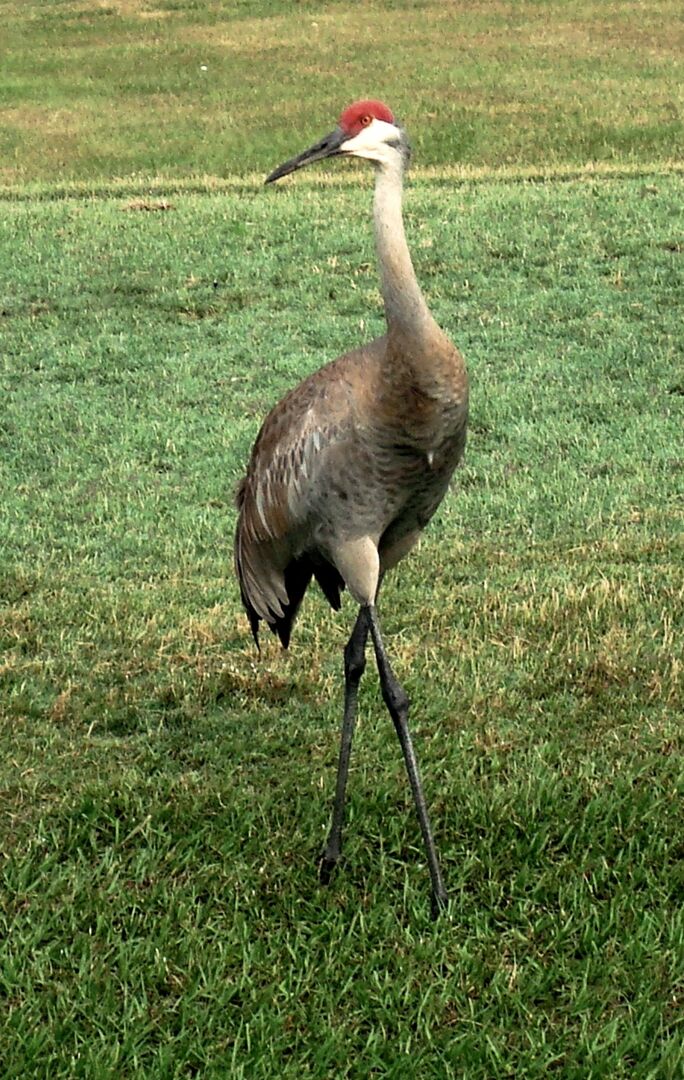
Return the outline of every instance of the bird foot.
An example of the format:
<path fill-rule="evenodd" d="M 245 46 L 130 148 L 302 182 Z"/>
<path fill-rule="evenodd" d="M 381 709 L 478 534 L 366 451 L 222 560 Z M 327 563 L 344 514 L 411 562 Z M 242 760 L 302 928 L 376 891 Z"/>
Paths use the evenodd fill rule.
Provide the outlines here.
<path fill-rule="evenodd" d="M 336 867 L 340 859 L 340 854 L 331 853 L 325 848 L 321 853 L 318 860 L 319 881 L 321 885 L 327 886 Z"/>
<path fill-rule="evenodd" d="M 445 890 L 442 889 L 437 891 L 433 891 L 431 895 L 431 916 L 434 921 L 448 908 L 448 896 Z"/>

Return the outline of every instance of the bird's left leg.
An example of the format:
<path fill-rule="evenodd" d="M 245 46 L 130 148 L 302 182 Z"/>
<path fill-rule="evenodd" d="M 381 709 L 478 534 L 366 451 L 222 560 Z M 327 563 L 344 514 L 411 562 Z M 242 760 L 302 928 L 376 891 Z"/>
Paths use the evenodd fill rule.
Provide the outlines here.
<path fill-rule="evenodd" d="M 380 581 L 380 565 L 377 545 L 368 535 L 338 542 L 330 551 L 331 561 L 342 577 L 350 593 L 360 605 L 359 614 L 344 653 L 345 679 L 345 699 L 338 769 L 331 827 L 327 842 L 319 862 L 321 883 L 326 884 L 340 857 L 346 787 L 353 734 L 356 720 L 358 688 L 365 665 L 365 649 L 369 628 L 367 617 L 368 603 L 376 599 Z"/>
<path fill-rule="evenodd" d="M 432 889 L 432 913 L 434 918 L 446 906 L 447 896 L 441 872 L 416 758 L 408 725 L 409 699 L 404 689 L 398 681 L 392 669 L 382 638 L 376 608 L 372 603 L 365 608 L 374 647 L 383 697 L 394 724 L 401 746 L 410 782 L 426 850 Z"/>
<path fill-rule="evenodd" d="M 368 624 L 363 606 L 359 612 L 351 635 L 344 651 L 345 696 L 340 748 L 331 826 L 325 847 L 320 857 L 319 866 L 319 876 L 322 884 L 328 884 L 331 874 L 340 858 L 341 850 L 347 780 L 353 735 L 356 721 L 358 692 L 361 677 L 365 668 L 365 650 L 368 633 Z"/>

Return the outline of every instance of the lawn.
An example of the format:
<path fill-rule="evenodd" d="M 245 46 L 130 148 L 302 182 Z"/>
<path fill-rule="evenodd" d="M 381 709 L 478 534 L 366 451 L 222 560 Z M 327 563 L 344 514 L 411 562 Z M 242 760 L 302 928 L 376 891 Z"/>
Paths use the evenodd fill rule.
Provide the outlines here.
<path fill-rule="evenodd" d="M 2 611 L 3 966 L 5 1075 L 397 1075 L 408 1051 L 424 1075 L 595 1075 L 679 1075 L 684 950 L 682 818 L 682 377 L 677 300 L 681 290 L 680 179 L 663 176 L 651 181 L 416 184 L 406 202 L 410 239 L 433 309 L 470 358 L 474 411 L 467 464 L 420 548 L 389 583 L 383 602 L 389 642 L 414 701 L 415 730 L 453 903 L 449 919 L 429 923 L 425 867 L 401 761 L 372 677 L 366 679 L 352 778 L 347 860 L 327 891 L 317 886 L 314 861 L 326 828 L 337 751 L 341 656 L 353 609 L 334 617 L 314 595 L 307 600 L 290 655 L 254 653 L 231 573 L 232 492 L 262 414 L 294 379 L 382 324 L 368 224 L 369 189 L 299 180 L 286 190 L 176 196 L 162 203 L 120 199 L 5 202 L 2 208 Z"/>
<path fill-rule="evenodd" d="M 310 131 L 323 130 L 349 101 L 370 95 L 386 99 L 405 121 L 422 165 L 463 164 L 483 166 L 647 162 L 681 159 L 684 146 L 684 34 L 680 0 L 577 0 L 464 0 L 448 3 L 431 0 L 366 0 L 362 3 L 268 0 L 4 0 L 0 60 L 0 183 L 102 179 L 125 175 L 236 175 L 269 169 Z"/>
<path fill-rule="evenodd" d="M 297 378 L 383 327 L 370 225 L 371 180 L 360 166 L 307 174 L 268 190 L 249 174 L 223 176 L 193 113 L 202 153 L 192 165 L 158 133 L 164 159 L 126 142 L 120 122 L 132 98 L 111 96 L 112 160 L 75 140 L 64 167 L 21 143 L 0 204 L 0 1072 L 10 1078 L 343 1077 L 679 1078 L 684 1068 L 684 677 L 684 368 L 682 352 L 682 179 L 672 141 L 658 141 L 653 89 L 640 136 L 626 148 L 617 139 L 589 171 L 572 135 L 544 156 L 531 112 L 522 121 L 527 150 L 453 159 L 430 116 L 405 204 L 409 243 L 432 310 L 467 356 L 473 387 L 468 459 L 420 546 L 388 581 L 381 600 L 388 647 L 413 701 L 412 727 L 451 900 L 448 914 L 431 923 L 426 865 L 399 751 L 370 667 L 362 686 L 360 726 L 352 760 L 346 857 L 328 888 L 318 887 L 315 862 L 329 822 L 341 708 L 341 653 L 355 613 L 349 599 L 337 615 L 312 590 L 286 655 L 270 639 L 255 653 L 231 570 L 234 489 L 265 411 Z M 25 68 L 17 98 L 28 102 L 51 25 L 57 57 L 82 33 L 87 63 L 96 63 L 92 27 L 106 22 L 105 49 L 125 33 L 132 53 L 157 35 L 214 36 L 226 21 L 267 35 L 295 19 L 292 6 L 158 3 L 10 5 L 9 35 L 36 42 L 35 72 Z M 245 167 L 265 169 L 314 140 L 356 88 L 341 72 L 313 118 L 288 111 L 312 75 L 296 51 L 282 102 L 256 120 Z M 529 15 L 527 56 L 545 11 L 561 35 L 558 4 L 468 5 L 474 22 Z M 672 33 L 655 33 L 668 4 L 646 4 L 633 34 L 651 34 L 653 79 Z M 316 4 L 316 21 L 350 29 L 359 10 L 378 20 L 381 5 Z M 587 25 L 623 24 L 632 4 L 577 6 Z M 482 80 L 494 83 L 490 35 L 482 31 Z M 437 5 L 428 5 L 416 48 L 428 50 Z M 73 90 L 74 114 L 89 109 L 86 74 Z M 415 5 L 392 4 L 400 37 Z M 487 146 L 503 116 L 493 103 Z M 610 63 L 626 63 L 629 34 Z"/>

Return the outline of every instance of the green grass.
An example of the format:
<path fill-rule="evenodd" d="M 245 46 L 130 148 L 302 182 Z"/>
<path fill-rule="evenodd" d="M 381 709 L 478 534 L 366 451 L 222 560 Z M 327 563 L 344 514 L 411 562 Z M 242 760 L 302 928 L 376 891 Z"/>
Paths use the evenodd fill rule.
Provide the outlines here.
<path fill-rule="evenodd" d="M 345 103 L 368 94 L 386 99 L 407 124 L 421 164 L 468 163 L 482 166 L 646 162 L 681 158 L 684 73 L 680 1 L 530 0 L 445 3 L 434 0 L 364 0 L 363 4 L 305 0 L 295 3 L 200 0 L 7 0 L 3 5 L 2 62 L 0 66 L 0 181 L 6 184 L 156 174 L 174 178 L 205 173 L 220 176 L 267 170 L 329 129 Z"/>
<path fill-rule="evenodd" d="M 338 742 L 341 652 L 354 612 L 333 615 L 314 594 L 307 598 L 289 656 L 270 643 L 255 656 L 231 572 L 232 491 L 264 411 L 296 378 L 383 326 L 369 227 L 369 187 L 300 180 L 275 191 L 245 185 L 218 194 L 178 193 L 164 200 L 70 199 L 0 203 L 0 566 L 2 889 L 0 896 L 0 1057 L 4 1077 L 208 1077 L 680 1077 L 684 989 L 682 683 L 684 603 L 681 181 L 677 176 L 545 183 L 455 182 L 445 176 L 413 184 L 406 200 L 410 241 L 432 308 L 468 356 L 473 385 L 472 427 L 466 465 L 420 547 L 389 582 L 382 600 L 388 643 L 413 701 L 414 730 L 452 902 L 449 918 L 430 923 L 426 869 L 400 756 L 371 671 L 362 687 L 362 717 L 352 767 L 346 861 L 327 890 L 317 886 L 314 863 L 328 820 Z"/>
<path fill-rule="evenodd" d="M 680 10 L 676 0 L 488 3 L 153 0 L 5 2 L 0 70 L 0 705 L 0 1072 L 3 1078 L 392 1078 L 678 1080 L 684 1074 L 684 731 L 684 414 Z M 295 380 L 383 327 L 369 221 L 369 178 L 343 164 L 264 191 L 259 176 L 326 130 L 345 102 L 368 93 L 387 99 L 410 129 L 418 163 L 406 202 L 408 236 L 432 309 L 466 354 L 472 378 L 472 423 L 466 463 L 419 548 L 387 582 L 381 602 L 388 646 L 413 701 L 413 728 L 451 900 L 449 916 L 430 923 L 427 870 L 399 750 L 369 669 L 352 765 L 345 862 L 327 889 L 318 887 L 314 863 L 329 823 L 341 706 L 341 652 L 355 614 L 349 600 L 337 615 L 313 591 L 305 603 L 290 653 L 252 647 L 232 573 L 233 490 L 264 412 Z"/>

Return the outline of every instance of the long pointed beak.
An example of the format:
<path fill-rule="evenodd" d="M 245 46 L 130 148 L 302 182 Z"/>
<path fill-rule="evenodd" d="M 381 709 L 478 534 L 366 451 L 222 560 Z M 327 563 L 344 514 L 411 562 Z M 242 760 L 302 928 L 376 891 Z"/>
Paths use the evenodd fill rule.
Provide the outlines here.
<path fill-rule="evenodd" d="M 324 138 L 303 152 L 280 165 L 267 176 L 265 183 L 271 183 L 309 164 L 327 157 L 335 156 L 341 153 L 341 147 L 348 137 L 342 129 L 338 127 Z"/>

